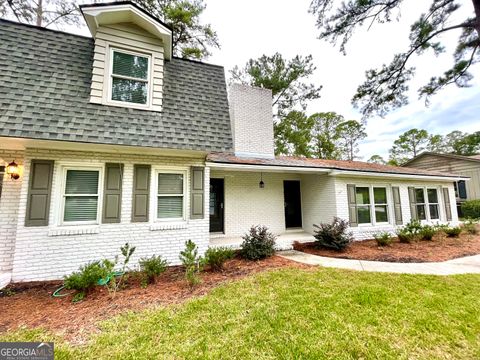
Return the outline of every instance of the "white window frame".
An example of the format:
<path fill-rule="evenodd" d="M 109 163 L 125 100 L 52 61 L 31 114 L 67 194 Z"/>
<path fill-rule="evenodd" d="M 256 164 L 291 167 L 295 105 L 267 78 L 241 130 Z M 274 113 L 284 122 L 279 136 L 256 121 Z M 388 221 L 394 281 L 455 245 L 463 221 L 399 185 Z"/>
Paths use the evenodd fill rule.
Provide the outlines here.
<path fill-rule="evenodd" d="M 120 105 L 124 107 L 130 107 L 134 108 L 147 109 L 151 107 L 152 100 L 153 82 L 152 59 L 154 54 L 150 53 L 146 53 L 114 46 L 109 46 L 108 71 L 108 78 L 106 82 L 109 85 L 106 93 L 106 102 L 115 105 Z M 115 52 L 123 53 L 141 57 L 147 58 L 148 62 L 147 79 L 148 80 L 121 75 L 113 75 L 113 53 Z M 142 104 L 130 102 L 115 100 L 112 99 L 113 91 L 112 93 L 113 79 L 114 77 L 124 79 L 145 82 L 147 85 L 147 100 L 146 104 Z"/>
<path fill-rule="evenodd" d="M 438 187 L 430 186 L 414 186 L 415 191 L 422 188 L 424 196 L 424 203 L 415 203 L 415 206 L 420 205 L 425 205 L 425 211 L 426 219 L 417 219 L 422 222 L 442 221 L 443 215 L 443 204 L 441 201 L 441 192 Z M 437 203 L 430 203 L 428 197 L 428 189 L 436 190 L 437 194 Z M 438 205 L 438 218 L 434 219 L 431 218 L 430 209 L 430 205 Z"/>
<path fill-rule="evenodd" d="M 368 204 L 370 211 L 370 223 L 361 223 L 358 219 L 358 226 L 361 227 L 382 226 L 391 224 L 392 218 L 391 216 L 392 212 L 391 207 L 393 202 L 391 192 L 391 186 L 386 184 L 355 184 L 355 188 L 360 188 L 365 187 L 369 189 L 370 204 Z M 384 188 L 386 191 L 387 204 L 376 204 L 374 197 L 374 188 Z M 377 222 L 375 212 L 375 205 L 379 205 L 383 206 L 386 205 L 387 211 L 387 222 Z M 357 210 L 359 206 L 367 206 L 367 204 L 361 205 L 356 204 Z M 358 211 L 357 216 L 358 218 Z"/>
<path fill-rule="evenodd" d="M 59 197 L 57 201 L 59 211 L 57 216 L 59 225 L 68 226 L 73 225 L 99 225 L 101 222 L 101 212 L 103 204 L 103 188 L 104 168 L 104 164 L 87 165 L 85 164 L 67 164 L 61 165 L 61 169 L 60 174 L 61 174 L 60 185 Z M 68 170 L 76 170 L 97 171 L 99 172 L 98 189 L 97 194 L 98 198 L 97 205 L 97 216 L 96 220 L 92 221 L 64 221 L 65 201 L 66 178 Z M 91 195 L 83 195 L 86 196 L 93 196 Z"/>
<path fill-rule="evenodd" d="M 187 207 L 187 200 L 189 196 L 188 191 L 188 177 L 189 173 L 187 168 L 179 167 L 153 167 L 151 183 L 152 185 L 153 183 L 150 200 L 151 205 L 150 212 L 152 214 L 151 218 L 154 223 L 163 223 L 182 222 L 186 221 Z M 169 174 L 179 174 L 183 176 L 183 200 L 182 217 L 178 218 L 158 218 L 158 196 L 181 196 L 178 194 L 166 194 L 164 195 L 158 194 L 158 173 Z"/>

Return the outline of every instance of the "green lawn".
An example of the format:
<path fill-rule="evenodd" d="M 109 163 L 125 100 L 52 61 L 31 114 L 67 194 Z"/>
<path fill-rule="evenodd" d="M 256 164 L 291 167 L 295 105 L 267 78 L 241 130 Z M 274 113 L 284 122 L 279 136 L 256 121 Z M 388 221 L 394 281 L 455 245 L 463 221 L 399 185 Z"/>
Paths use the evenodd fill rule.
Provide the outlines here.
<path fill-rule="evenodd" d="M 153 359 L 157 358 L 186 359 L 210 358 L 263 359 L 451 359 L 480 359 L 480 275 L 465 275 L 444 277 L 356 272 L 328 269 L 319 269 L 314 271 L 289 269 L 262 273 L 243 280 L 219 287 L 205 297 L 192 300 L 179 306 L 117 317 L 103 324 L 103 333 L 92 337 L 91 344 L 84 347 L 73 347 L 56 338 L 56 359 L 71 358 L 112 359 Z M 23 330 L 3 337 L 3 340 L 37 340 L 50 337 L 42 332 Z"/>

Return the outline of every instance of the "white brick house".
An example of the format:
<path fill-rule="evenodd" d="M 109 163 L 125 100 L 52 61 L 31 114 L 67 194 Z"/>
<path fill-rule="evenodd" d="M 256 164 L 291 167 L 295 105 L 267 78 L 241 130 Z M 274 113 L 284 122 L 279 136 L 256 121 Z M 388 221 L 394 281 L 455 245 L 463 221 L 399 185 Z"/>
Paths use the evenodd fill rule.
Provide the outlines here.
<path fill-rule="evenodd" d="M 279 157 L 274 156 L 271 94 L 268 90 L 234 85 L 227 91 L 222 67 L 174 58 L 171 49 L 171 29 L 132 3 L 116 3 L 81 7 L 93 38 L 88 38 L 0 20 L 0 55 L 2 94 L 0 103 L 0 283 L 60 279 L 86 262 L 115 256 L 126 241 L 137 247 L 133 261 L 154 254 L 163 256 L 172 264 L 179 264 L 178 256 L 186 240 L 192 239 L 203 252 L 207 247 L 222 244 L 238 246 L 241 236 L 254 224 L 266 225 L 279 236 L 280 247 L 289 247 L 292 240 L 311 240 L 314 224 L 329 222 L 336 216 L 349 220 L 357 240 L 368 238 L 380 230 L 391 231 L 415 218 L 428 222 L 457 223 L 453 182 L 461 178 L 455 175 L 353 162 Z"/>

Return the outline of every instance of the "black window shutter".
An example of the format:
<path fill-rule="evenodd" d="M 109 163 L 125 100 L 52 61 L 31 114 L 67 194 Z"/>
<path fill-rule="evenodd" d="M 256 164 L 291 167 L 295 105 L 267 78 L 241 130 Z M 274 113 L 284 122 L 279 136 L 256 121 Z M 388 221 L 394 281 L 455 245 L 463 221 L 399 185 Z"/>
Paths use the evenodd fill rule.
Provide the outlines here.
<path fill-rule="evenodd" d="M 105 166 L 104 193 L 103 200 L 103 210 L 102 223 L 120 223 L 121 217 L 122 186 L 123 174 L 123 164 L 113 163 L 107 163 Z"/>
<path fill-rule="evenodd" d="M 467 195 L 466 184 L 465 180 L 461 180 L 459 181 L 458 182 L 458 190 L 459 198 L 462 199 L 467 199 Z"/>
<path fill-rule="evenodd" d="M 49 222 L 49 216 L 52 180 L 53 175 L 54 161 L 50 160 L 32 160 L 31 162 L 29 183 L 27 201 L 27 205 L 25 222 L 25 226 L 29 227 L 38 226 L 47 226 Z"/>

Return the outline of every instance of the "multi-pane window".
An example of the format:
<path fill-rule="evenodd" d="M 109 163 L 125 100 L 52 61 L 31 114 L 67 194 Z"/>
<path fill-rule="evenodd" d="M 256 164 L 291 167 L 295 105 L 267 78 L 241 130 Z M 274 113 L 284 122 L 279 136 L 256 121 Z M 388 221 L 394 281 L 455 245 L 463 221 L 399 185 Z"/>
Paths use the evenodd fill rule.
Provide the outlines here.
<path fill-rule="evenodd" d="M 362 187 L 360 186 L 355 188 L 356 194 L 356 202 L 358 221 L 359 224 L 384 223 L 388 222 L 388 210 L 387 189 L 384 187 Z"/>
<path fill-rule="evenodd" d="M 145 105 L 148 103 L 149 81 L 149 57 L 131 53 L 116 50 L 112 50 L 111 87 L 111 100 Z"/>
<path fill-rule="evenodd" d="M 97 221 L 99 198 L 99 184 L 100 170 L 95 170 L 66 169 L 66 173 L 63 200 L 63 222 L 70 223 L 82 222 L 89 223 L 94 223 Z"/>
<path fill-rule="evenodd" d="M 375 219 L 377 223 L 384 223 L 388 222 L 388 209 L 387 192 L 386 188 L 382 187 L 374 187 L 373 190 L 374 194 L 375 214 Z"/>
<path fill-rule="evenodd" d="M 184 216 L 184 173 L 158 173 L 157 211 L 157 219 L 182 219 Z"/>
<path fill-rule="evenodd" d="M 415 188 L 415 203 L 417 214 L 419 220 L 426 220 L 426 206 L 424 190 L 423 188 Z"/>
<path fill-rule="evenodd" d="M 439 207 L 438 194 L 437 189 L 427 189 L 427 194 L 429 210 L 430 219 L 439 219 Z"/>
<path fill-rule="evenodd" d="M 358 224 L 367 223 L 371 223 L 371 213 L 370 196 L 369 187 L 356 187 L 356 199 L 358 219 Z"/>

